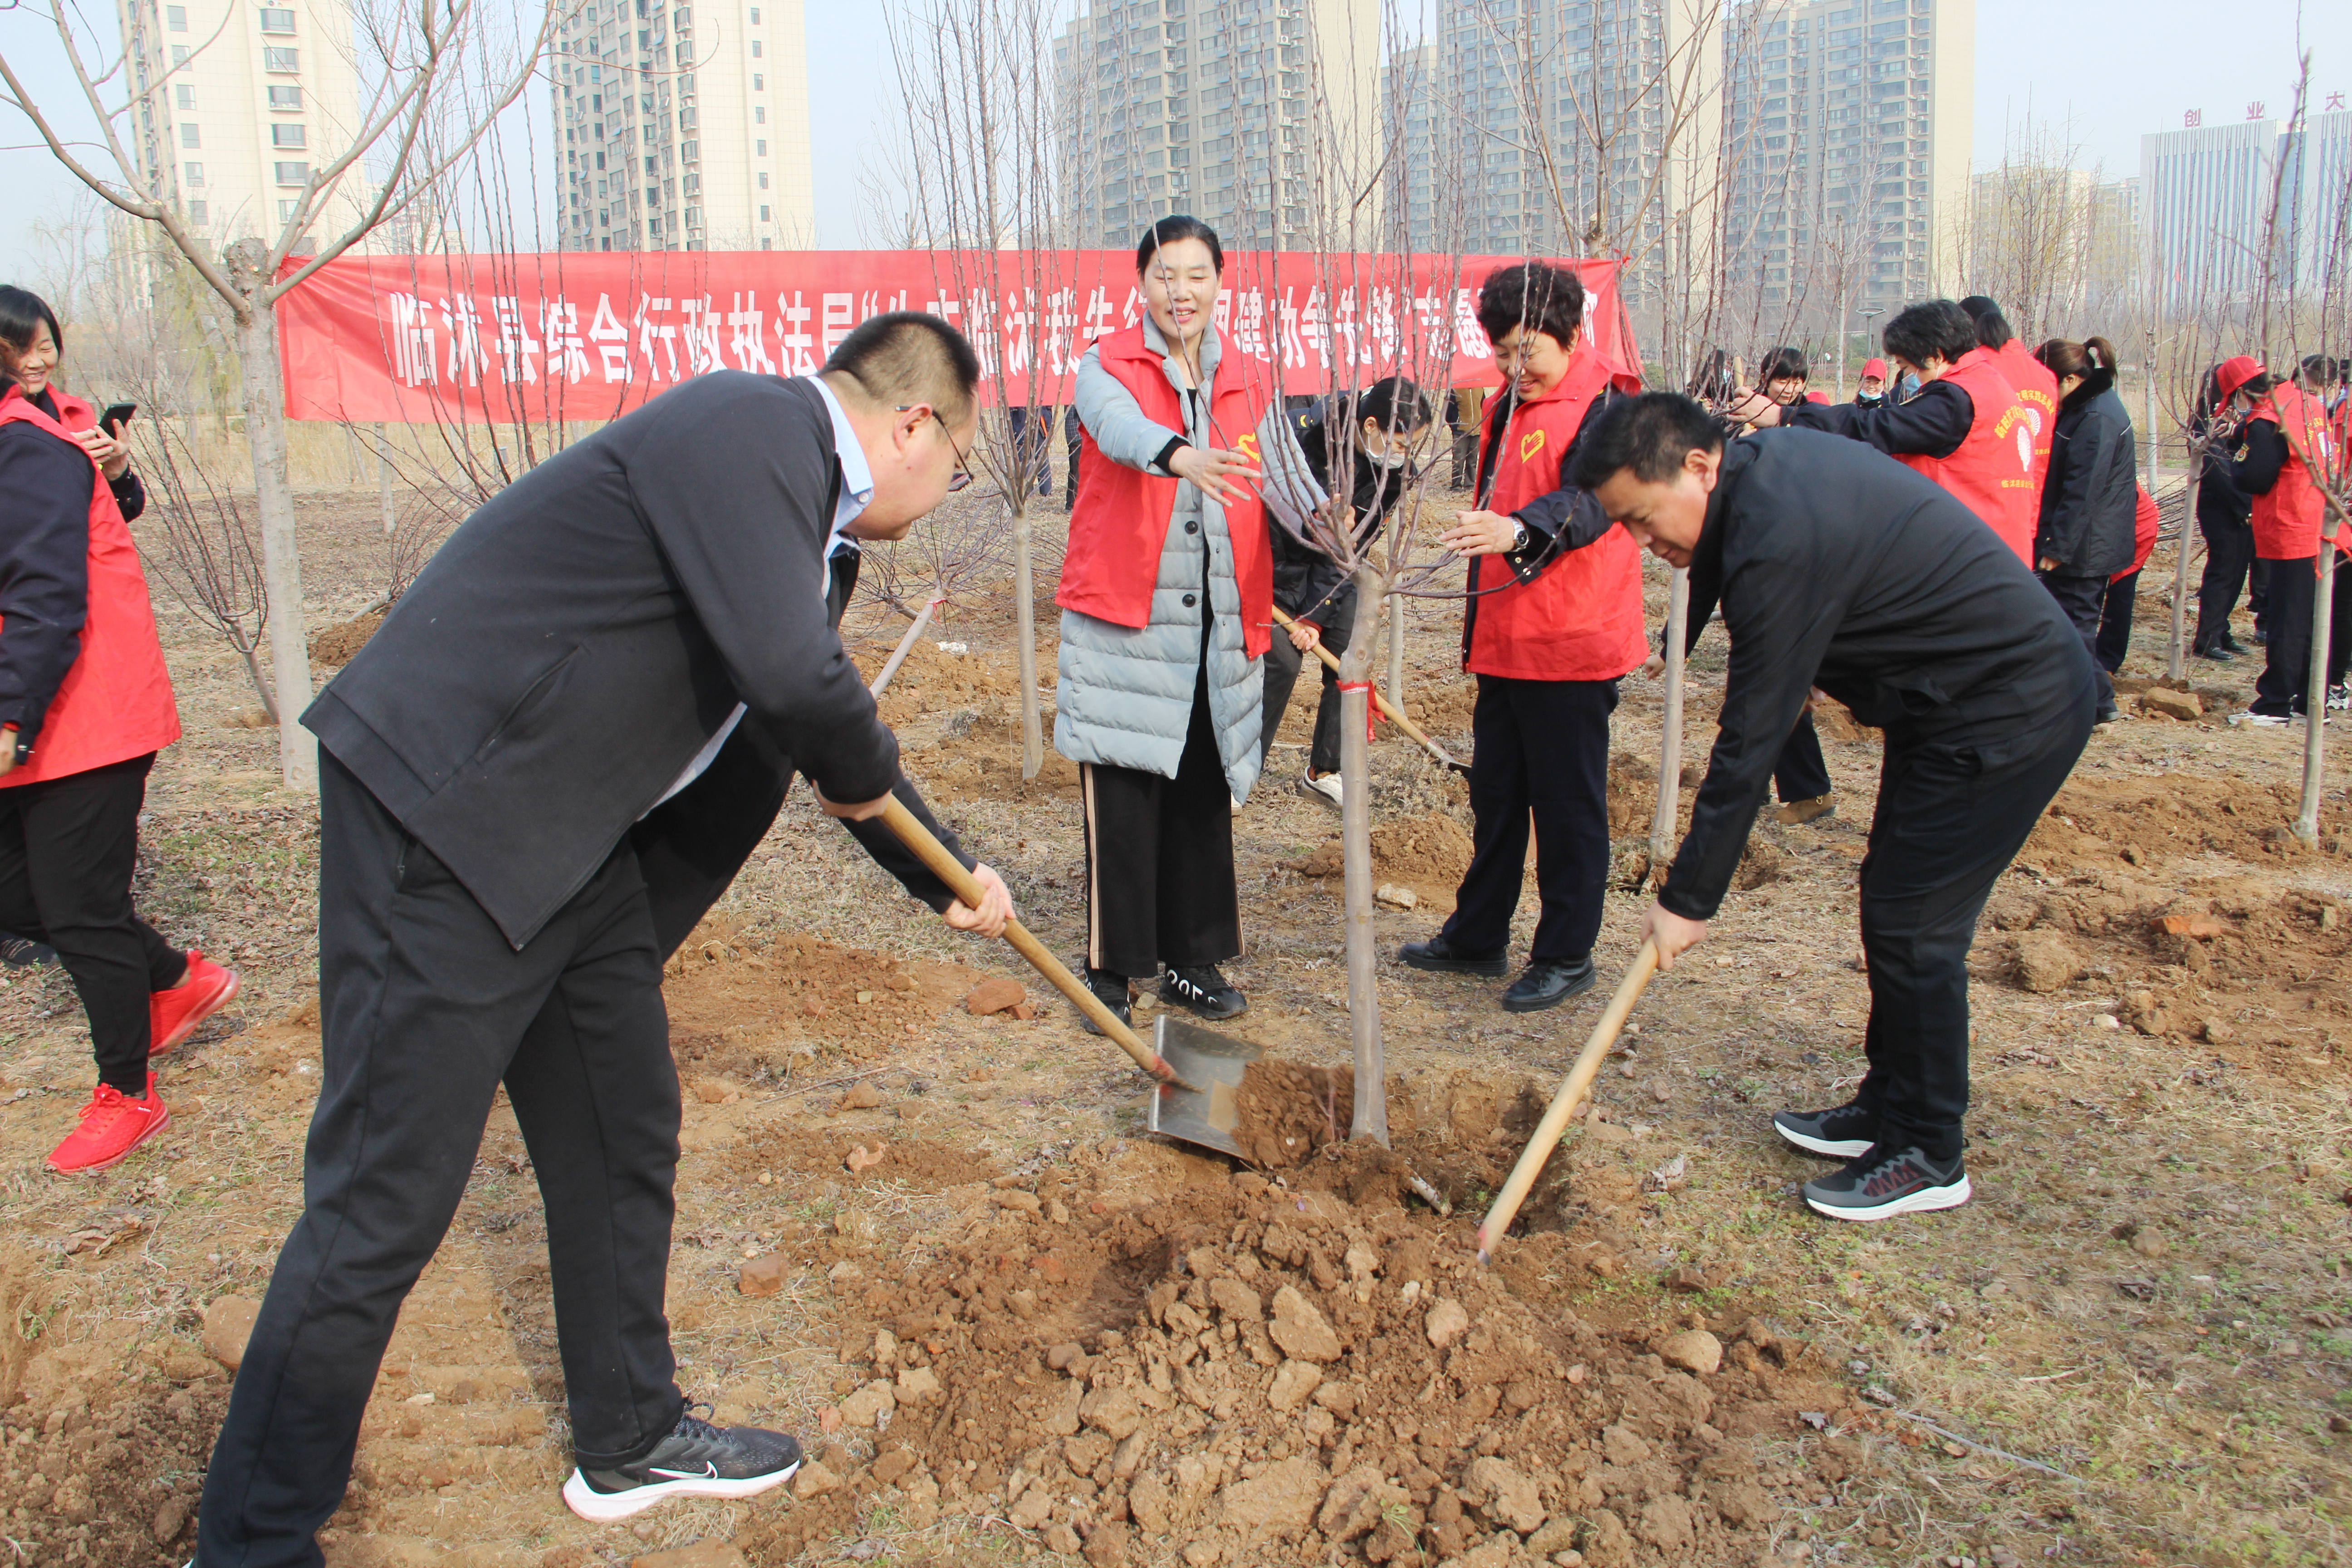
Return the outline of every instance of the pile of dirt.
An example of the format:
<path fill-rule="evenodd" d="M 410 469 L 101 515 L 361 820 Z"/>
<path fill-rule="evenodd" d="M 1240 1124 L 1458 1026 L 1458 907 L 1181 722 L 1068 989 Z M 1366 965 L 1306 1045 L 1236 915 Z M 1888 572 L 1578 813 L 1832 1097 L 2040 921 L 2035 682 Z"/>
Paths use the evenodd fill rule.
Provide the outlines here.
<path fill-rule="evenodd" d="M 1453 890 L 1468 867 L 1474 845 L 1469 833 L 1452 815 L 1441 811 L 1398 819 L 1374 826 L 1370 835 L 1373 864 L 1379 879 Z M 1318 878 L 1343 875 L 1343 846 L 1336 837 L 1288 867 L 1299 875 Z"/>
<path fill-rule="evenodd" d="M 999 1177 L 922 1247 L 835 1265 L 840 1402 L 821 1423 L 832 1435 L 793 1483 L 798 1507 L 761 1512 L 740 1541 L 756 1560 L 780 1560 L 878 1517 L 918 1530 L 950 1513 L 1005 1522 L 1057 1553 L 1080 1553 L 1096 1568 L 1181 1558 L 1190 1567 L 1366 1562 L 1404 1568 L 1450 1562 L 1499 1568 L 1578 1551 L 1592 1567 L 1764 1561 L 1781 1507 L 1827 1492 L 1872 1466 L 1863 1415 L 1813 1351 L 1738 1310 L 1638 1322 L 1569 1286 L 1571 1237 L 1556 1233 L 1511 1242 L 1498 1268 L 1479 1268 L 1469 1248 L 1471 1220 L 1408 1208 L 1354 1168 L 1381 1156 L 1337 1148 L 1281 1184 L 1254 1173 L 1143 1172 L 1134 1157 L 1185 1158 L 1108 1144 L 1031 1179 Z M 1602 1208 L 1640 1192 L 1635 1177 L 1595 1183 Z"/>
<path fill-rule="evenodd" d="M 1263 1058 L 1245 1068 L 1236 1097 L 1235 1141 L 1251 1164 L 1270 1170 L 1297 1165 L 1326 1146 L 1346 1142 L 1354 1115 L 1354 1069 L 1311 1068 Z"/>
<path fill-rule="evenodd" d="M 2352 852 L 2340 802 L 2322 802 L 2317 846 L 2306 847 L 2290 830 L 2300 808 L 2297 788 L 2288 782 L 2265 785 L 2237 779 L 2206 779 L 2175 772 L 2151 778 L 2105 778 L 2077 774 L 2061 792 L 2021 853 L 2020 861 L 2042 868 L 2066 871 L 2150 864 L 2203 851 L 2253 864 L 2272 864 L 2311 854 L 2339 858 Z"/>
<path fill-rule="evenodd" d="M 310 642 L 310 658 L 315 665 L 339 668 L 352 661 L 382 626 L 388 612 L 388 608 L 380 606 L 314 632 Z"/>
<path fill-rule="evenodd" d="M 999 714 L 1010 703 L 1017 720 L 1019 689 L 1017 666 L 1011 658 L 984 658 L 950 650 L 961 646 L 957 633 L 934 622 L 909 651 L 878 704 L 883 721 L 895 731 L 911 728 L 921 719 L 935 714 L 950 715 L 966 710 Z M 857 662 L 871 680 L 887 658 L 903 626 L 894 622 L 885 625 L 892 641 L 875 640 L 856 650 Z M 1050 673 L 1049 658 L 1043 668 Z"/>

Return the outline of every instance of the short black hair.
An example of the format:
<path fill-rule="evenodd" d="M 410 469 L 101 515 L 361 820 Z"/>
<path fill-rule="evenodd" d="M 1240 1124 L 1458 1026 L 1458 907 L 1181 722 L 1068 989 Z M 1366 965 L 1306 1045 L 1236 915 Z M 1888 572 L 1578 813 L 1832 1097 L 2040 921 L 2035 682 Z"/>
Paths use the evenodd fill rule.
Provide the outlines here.
<path fill-rule="evenodd" d="M 1809 382 L 1810 369 L 1807 356 L 1802 350 L 1791 346 L 1773 349 L 1767 356 L 1759 374 L 1759 384 L 1768 384 L 1772 380 L 1791 378 Z"/>
<path fill-rule="evenodd" d="M 1652 483 L 1665 482 L 1682 468 L 1690 450 L 1719 451 L 1727 440 L 1722 422 L 1698 401 L 1676 392 L 1651 392 L 1611 402 L 1582 433 L 1572 479 L 1578 488 L 1591 491 L 1628 468 L 1638 480 Z"/>
<path fill-rule="evenodd" d="M 1408 378 L 1392 375 L 1376 382 L 1358 402 L 1356 413 L 1359 421 L 1370 419 L 1384 429 L 1394 427 L 1414 431 L 1432 423 L 1433 413 L 1428 397 Z"/>
<path fill-rule="evenodd" d="M 15 286 L 0 286 L 0 344 L 5 359 L 0 359 L 0 372 L 5 372 L 7 380 L 14 381 L 15 356 L 31 348 L 37 330 L 46 324 L 55 346 L 62 353 L 64 335 L 55 312 L 37 294 Z"/>
<path fill-rule="evenodd" d="M 1580 326 L 1586 291 L 1575 272 L 1542 262 L 1526 262 L 1505 268 L 1490 275 L 1480 286 L 1476 302 L 1477 321 L 1491 342 L 1498 342 L 1516 328 L 1547 333 L 1564 348 L 1569 346 Z"/>
<path fill-rule="evenodd" d="M 1980 343 L 1976 323 L 1958 303 L 1946 299 L 1911 304 L 1892 317 L 1881 338 L 1887 354 L 1923 368 L 1931 358 L 1955 362 Z"/>
<path fill-rule="evenodd" d="M 1223 260 L 1220 239 L 1213 228 L 1193 216 L 1177 214 L 1155 220 L 1139 242 L 1136 253 L 1136 270 L 1140 277 L 1162 246 L 1186 239 L 1198 239 L 1207 247 L 1216 271 L 1222 276 Z"/>
<path fill-rule="evenodd" d="M 1997 301 L 1984 295 L 1968 296 L 1958 301 L 1958 307 L 1974 321 L 1977 345 L 1998 352 L 2016 336 Z"/>
<path fill-rule="evenodd" d="M 2332 385 L 2338 378 L 2338 363 L 2333 357 L 2322 354 L 2315 354 L 2303 358 L 2300 366 L 2301 376 L 2306 384 L 2315 389 Z"/>
<path fill-rule="evenodd" d="M 964 334 L 940 318 L 919 311 L 892 311 L 871 317 L 853 329 L 835 348 L 823 368 L 827 373 L 839 373 L 855 381 L 875 403 L 894 406 L 929 403 L 951 426 L 971 413 L 980 370 L 979 359 Z"/>

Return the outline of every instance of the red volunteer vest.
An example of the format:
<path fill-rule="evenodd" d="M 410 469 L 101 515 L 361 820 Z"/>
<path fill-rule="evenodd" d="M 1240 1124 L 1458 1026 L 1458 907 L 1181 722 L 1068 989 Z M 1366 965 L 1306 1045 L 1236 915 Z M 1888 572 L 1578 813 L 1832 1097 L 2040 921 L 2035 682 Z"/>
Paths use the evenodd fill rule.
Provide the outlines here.
<path fill-rule="evenodd" d="M 1648 656 L 1639 548 L 1625 531 L 1614 527 L 1594 543 L 1557 559 L 1530 584 L 1511 583 L 1491 593 L 1475 594 L 1483 582 L 1509 581 L 1508 565 L 1475 556 L 1469 565 L 1468 637 L 1464 667 L 1470 673 L 1528 679 L 1597 680 L 1616 679 L 1641 666 Z M 1502 433 L 1487 510 L 1506 515 L 1561 486 L 1560 465 L 1592 402 L 1609 385 L 1610 373 L 1598 355 L 1580 346 L 1563 380 L 1546 395 L 1517 405 Z M 1489 423 L 1485 438 L 1490 446 L 1496 437 Z"/>
<path fill-rule="evenodd" d="M 2152 553 L 2159 531 L 2160 515 L 2158 504 L 2143 486 L 2136 485 L 2135 552 L 2131 564 L 2111 575 L 2110 582 L 2117 582 L 2142 570 Z"/>
<path fill-rule="evenodd" d="M 77 656 L 58 689 L 28 758 L 0 780 L 0 788 L 64 777 L 158 751 L 180 738 L 181 727 L 138 554 L 110 488 L 94 463 L 89 531 L 87 615 Z M 54 421 L 12 385 L 0 400 L 0 425 L 21 420 L 69 442 L 68 430 L 91 428 L 97 423 L 90 405 L 53 389 L 60 417 Z"/>
<path fill-rule="evenodd" d="M 1101 455 L 1090 432 L 1082 430 L 1078 483 L 1056 605 L 1118 625 L 1139 629 L 1149 625 L 1157 571 L 1181 480 L 1129 468 Z M 1263 656 L 1270 644 L 1273 573 L 1270 539 L 1262 501 L 1254 497 L 1224 507 L 1244 623 L 1244 652 L 1253 659 Z M 1145 345 L 1141 325 L 1098 339 L 1099 363 L 1135 399 L 1147 417 L 1176 432 L 1186 428 L 1181 400 L 1163 370 L 1163 357 Z M 1212 382 L 1211 414 L 1220 438 L 1259 461 L 1256 433 L 1271 400 L 1267 386 L 1250 377 L 1237 353 L 1222 354 Z"/>
<path fill-rule="evenodd" d="M 1996 354 L 1997 364 L 2017 395 L 2024 401 L 2033 420 L 2034 436 L 2032 476 L 2032 503 L 2036 517 L 2052 456 L 2055 424 L 2061 401 L 2057 379 L 2017 339 L 2011 338 Z"/>
<path fill-rule="evenodd" d="M 2258 559 L 2298 560 L 2317 557 L 2326 507 L 2322 493 L 2313 479 L 2309 464 L 2316 460 L 2324 468 L 2331 462 L 2335 436 L 2328 415 L 2320 402 L 2289 383 L 2276 386 L 2249 415 L 2250 421 L 2264 421 L 2278 426 L 2286 438 L 2289 454 L 2271 491 L 2252 497 L 2252 521 Z"/>
<path fill-rule="evenodd" d="M 1971 427 L 1959 447 L 1948 458 L 1937 458 L 1916 454 L 1898 455 L 1896 459 L 1929 479 L 1975 511 L 2030 567 L 2038 517 L 2039 486 L 2033 476 L 2034 429 L 2029 405 L 2006 378 L 1990 352 L 1979 347 L 1963 355 L 1943 378 L 1966 390 L 1974 407 Z"/>

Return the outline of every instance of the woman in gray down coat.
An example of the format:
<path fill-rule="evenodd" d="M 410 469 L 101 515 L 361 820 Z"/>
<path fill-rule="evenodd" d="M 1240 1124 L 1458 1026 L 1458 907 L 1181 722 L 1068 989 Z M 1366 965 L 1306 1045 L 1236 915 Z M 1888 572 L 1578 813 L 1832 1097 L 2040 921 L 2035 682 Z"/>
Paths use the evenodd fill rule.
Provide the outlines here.
<path fill-rule="evenodd" d="M 1118 1017 L 1128 1018 L 1131 981 L 1157 974 L 1161 1000 L 1213 1019 L 1239 1014 L 1247 1003 L 1216 966 L 1242 952 L 1230 817 L 1259 773 L 1263 659 L 1271 629 L 1272 558 L 1265 510 L 1256 492 L 1263 455 L 1283 442 L 1275 471 L 1304 474 L 1267 365 L 1223 352 L 1213 319 L 1222 284 L 1223 253 L 1214 231 L 1192 217 L 1168 216 L 1144 236 L 1136 254 L 1147 319 L 1097 340 L 1077 368 L 1076 403 L 1083 431 L 1079 474 L 1057 604 L 1062 607 L 1055 746 L 1080 766 L 1087 844 L 1088 984 Z"/>
<path fill-rule="evenodd" d="M 2110 342 L 2094 336 L 2081 343 L 2054 338 L 2042 344 L 2033 356 L 2058 380 L 2061 398 L 2049 468 L 2042 494 L 2034 549 L 2036 572 L 2095 655 L 2108 579 L 2133 562 L 2137 497 L 2135 434 L 2129 415 L 2114 388 L 2117 363 Z M 2105 722 L 2118 716 L 2110 680 L 2099 667 L 2097 721 Z"/>

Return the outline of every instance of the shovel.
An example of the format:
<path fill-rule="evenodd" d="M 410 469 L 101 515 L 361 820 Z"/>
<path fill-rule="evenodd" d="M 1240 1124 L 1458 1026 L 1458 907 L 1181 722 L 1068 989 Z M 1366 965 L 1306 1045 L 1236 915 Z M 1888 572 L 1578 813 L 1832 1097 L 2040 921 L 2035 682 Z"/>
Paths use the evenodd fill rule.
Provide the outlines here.
<path fill-rule="evenodd" d="M 1399 710 L 1374 688 L 1370 693 L 1380 712 L 1392 723 L 1424 748 L 1442 764 L 1467 776 L 1469 765 L 1459 761 Z M 1314 650 L 1321 661 L 1336 674 L 1340 668 L 1339 660 L 1318 642 Z M 1296 627 L 1297 620 L 1276 606 L 1272 611 L 1274 622 L 1286 630 Z"/>
<path fill-rule="evenodd" d="M 1150 1131 L 1241 1157 L 1244 1153 L 1235 1137 L 1240 1081 L 1248 1064 L 1262 1056 L 1261 1047 L 1215 1034 L 1162 1012 L 1156 1022 L 1154 1045 L 1149 1047 L 1017 920 L 1008 920 L 1003 936 L 1013 948 L 1156 1082 L 1147 1121 Z M 975 879 L 895 796 L 887 801 L 881 820 L 967 907 L 979 908 L 984 896 Z"/>

